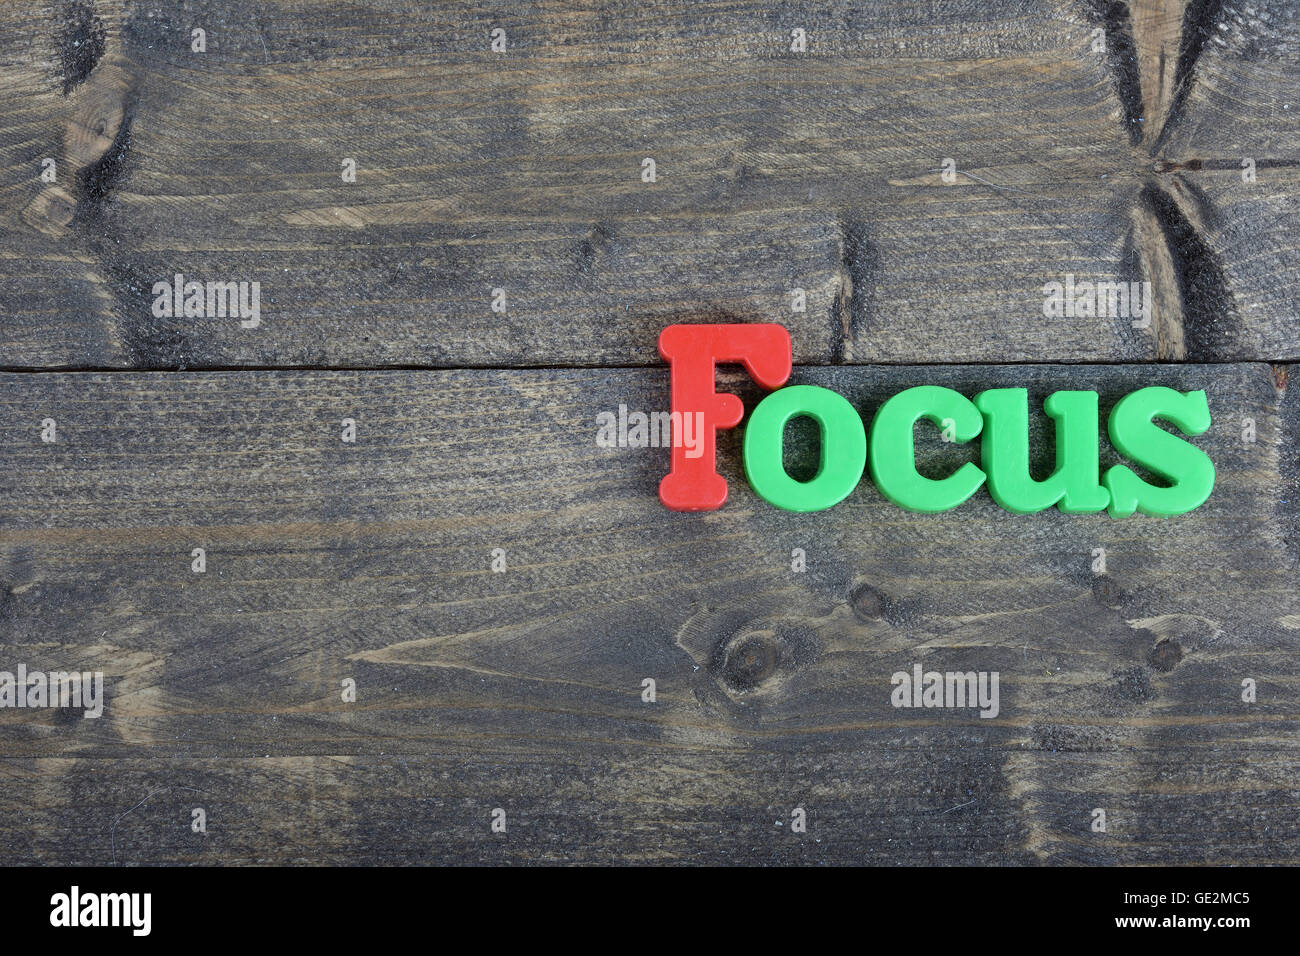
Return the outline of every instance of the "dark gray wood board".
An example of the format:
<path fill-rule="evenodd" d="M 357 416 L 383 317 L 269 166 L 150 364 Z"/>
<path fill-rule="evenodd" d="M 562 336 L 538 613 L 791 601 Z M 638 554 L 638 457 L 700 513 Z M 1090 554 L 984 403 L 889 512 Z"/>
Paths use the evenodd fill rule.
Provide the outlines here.
<path fill-rule="evenodd" d="M 129 3 L 75 0 L 37 9 L 8 3 L 0 18 L 0 368 L 653 365 L 656 333 L 673 319 L 725 316 L 786 322 L 802 363 L 1130 362 L 1161 359 L 1281 361 L 1298 357 L 1295 290 L 1300 140 L 1299 13 L 1291 2 L 963 0 L 941 3 L 574 2 L 536 3 Z M 1152 326 L 1135 330 L 1129 317 L 1043 317 L 1043 285 L 1066 276 L 1152 283 Z M 154 316 L 152 286 L 178 273 L 194 280 L 259 282 L 263 324 L 248 330 L 231 318 Z M 42 159 L 58 161 L 58 183 L 41 182 Z M 192 52 L 192 29 L 206 29 L 206 53 Z M 806 30 L 807 52 L 791 52 L 794 28 Z M 491 29 L 506 30 L 506 51 L 491 51 Z M 791 290 L 806 291 L 806 312 L 791 312 Z M 642 159 L 656 160 L 656 182 L 642 182 Z M 356 183 L 342 181 L 342 160 L 356 160 Z M 505 313 L 491 311 L 493 289 L 505 289 Z M 1255 161 L 1257 181 L 1242 182 L 1240 163 Z M 957 165 L 950 185 L 940 172 L 946 157 Z"/>
<path fill-rule="evenodd" d="M 666 369 L 17 373 L 0 375 L 0 629 L 6 656 L 31 666 L 105 671 L 109 699 L 98 721 L 50 711 L 0 711 L 0 861 L 7 863 L 622 861 L 961 863 L 1298 863 L 1297 720 L 1299 413 L 1286 366 L 1244 365 L 797 368 L 792 381 L 832 386 L 869 417 L 883 399 L 912 384 L 946 384 L 967 394 L 998 385 L 1027 385 L 1036 403 L 1057 388 L 1096 388 L 1105 408 L 1144 384 L 1207 389 L 1215 425 L 1197 441 L 1218 467 L 1217 490 L 1200 510 L 1172 520 L 1002 513 L 982 492 L 953 513 L 915 516 L 888 504 L 867 482 L 836 508 L 814 516 L 782 513 L 754 497 L 740 474 L 739 432 L 725 433 L 719 457 L 732 499 L 706 516 L 667 513 L 655 497 L 667 450 L 596 447 L 599 411 L 667 407 Z M 1001 714 L 893 708 L 890 674 L 912 668 L 1000 672 Z M 938 473 L 974 453 L 922 436 L 920 468 Z M 752 405 L 759 393 L 741 375 L 722 377 Z M 814 448 L 794 441 L 790 467 L 807 467 Z M 1035 414 L 1034 448 L 1050 448 L 1050 432 Z M 207 835 L 190 831 L 192 808 L 207 810 Z M 507 833 L 489 832 L 492 809 L 507 811 Z M 341 419 L 357 421 L 357 443 L 340 442 Z M 808 833 L 789 832 L 796 807 L 808 812 Z M 207 572 L 190 571 L 193 547 L 206 548 Z M 40 422 L 56 419 L 58 441 L 40 442 Z M 1107 833 L 1091 832 L 1093 809 L 1108 811 Z M 1257 702 L 1241 701 L 1244 678 L 1258 680 Z M 642 679 L 657 680 L 657 702 L 642 702 Z M 1256 420 L 1257 442 L 1242 442 L 1241 419 Z M 1107 549 L 1107 573 L 1092 572 L 1094 548 Z M 806 550 L 807 572 L 791 571 L 792 549 Z M 357 703 L 340 699 L 343 679 L 357 681 Z M 494 548 L 505 550 L 506 571 L 490 570 Z"/>

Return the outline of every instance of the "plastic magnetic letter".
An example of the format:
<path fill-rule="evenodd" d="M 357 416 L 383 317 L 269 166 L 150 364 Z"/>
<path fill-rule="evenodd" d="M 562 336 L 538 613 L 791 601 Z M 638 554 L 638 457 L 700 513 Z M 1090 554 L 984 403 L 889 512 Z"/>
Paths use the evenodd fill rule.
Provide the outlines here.
<path fill-rule="evenodd" d="M 818 386 L 797 385 L 783 388 L 768 395 L 756 406 L 746 426 L 743 442 L 744 467 L 748 481 L 757 494 L 772 505 L 788 511 L 805 512 L 824 510 L 844 499 L 858 484 L 866 465 L 866 437 L 862 419 L 850 403 L 838 393 Z M 801 415 L 816 420 L 820 430 L 820 467 L 816 476 L 805 483 L 789 477 L 783 464 L 784 434 L 787 422 Z"/>
<path fill-rule="evenodd" d="M 916 471 L 914 455 L 914 426 L 922 417 L 942 427 L 945 419 L 952 419 L 954 440 L 959 443 L 970 441 L 980 434 L 984 422 L 979 411 L 971 401 L 954 390 L 938 386 L 917 386 L 899 393 L 885 402 L 877 412 L 872 424 L 870 440 L 870 473 L 880 492 L 897 505 L 906 509 L 921 512 L 940 512 L 956 507 L 972 495 L 985 482 L 985 473 L 972 463 L 967 461 L 951 476 L 938 480 L 925 478 Z"/>
<path fill-rule="evenodd" d="M 1105 508 L 1110 500 L 1109 492 L 1100 484 L 1098 395 L 1092 391 L 1058 391 L 1047 397 L 1043 408 L 1055 423 L 1056 468 L 1043 482 L 1034 480 L 1029 471 L 1028 392 L 1026 388 L 1000 388 L 980 392 L 972 401 L 983 414 L 982 463 L 991 497 L 1002 509 L 1019 514 L 1035 513 L 1056 504 L 1060 511 L 1070 513 L 1097 512 Z"/>
<path fill-rule="evenodd" d="M 1124 456 L 1172 483 L 1166 487 L 1152 485 L 1144 481 L 1128 467 L 1116 464 L 1105 473 L 1104 483 L 1111 493 L 1110 517 L 1128 517 L 1136 511 L 1155 516 L 1173 516 L 1191 511 L 1208 499 L 1215 481 L 1215 466 L 1204 451 L 1159 427 L 1152 419 L 1169 421 L 1187 436 L 1198 436 L 1212 425 L 1205 391 L 1181 393 L 1168 387 L 1147 387 L 1127 395 L 1116 404 L 1109 418 L 1108 428 L 1111 444 Z"/>
<path fill-rule="evenodd" d="M 747 324 L 675 324 L 664 328 L 659 338 L 659 354 L 671 364 L 672 428 L 671 471 L 660 482 L 659 495 L 664 506 L 677 511 L 702 511 L 719 509 L 727 499 L 728 484 L 716 470 L 716 429 L 736 427 L 745 411 L 737 395 L 715 392 L 715 366 L 719 363 L 742 363 L 751 377 L 768 391 L 782 387 L 792 371 L 792 353 L 790 335 L 783 326 L 771 323 Z M 682 426 L 688 417 L 702 424 L 690 449 L 682 438 Z"/>

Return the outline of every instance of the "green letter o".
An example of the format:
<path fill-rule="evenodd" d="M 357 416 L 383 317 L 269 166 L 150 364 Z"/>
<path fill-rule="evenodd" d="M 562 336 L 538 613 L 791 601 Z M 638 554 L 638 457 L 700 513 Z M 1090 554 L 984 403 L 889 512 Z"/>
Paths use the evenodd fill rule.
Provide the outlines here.
<path fill-rule="evenodd" d="M 867 448 L 864 422 L 851 404 L 838 393 L 819 386 L 797 385 L 780 389 L 767 395 L 754 410 L 745 431 L 743 442 L 743 458 L 747 479 L 756 493 L 770 504 L 788 511 L 809 512 L 827 509 L 844 499 L 858 484 L 865 468 Z M 784 434 L 788 420 L 800 416 L 810 417 L 819 424 L 821 450 L 819 471 L 813 479 L 803 483 L 792 479 L 784 468 Z"/>

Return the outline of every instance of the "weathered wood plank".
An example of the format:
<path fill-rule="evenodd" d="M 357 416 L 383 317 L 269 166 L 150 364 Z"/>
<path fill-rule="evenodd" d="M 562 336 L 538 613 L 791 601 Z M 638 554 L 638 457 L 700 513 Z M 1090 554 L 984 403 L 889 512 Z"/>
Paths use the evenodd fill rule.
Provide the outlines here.
<path fill-rule="evenodd" d="M 729 314 L 788 323 L 800 362 L 1139 361 L 1154 358 L 1282 360 L 1300 355 L 1294 322 L 1300 84 L 1292 48 L 1296 14 L 1283 2 L 1252 4 L 1249 16 L 1231 4 L 1124 4 L 970 0 L 934 5 L 713 2 L 474 4 L 340 6 L 331 2 L 139 7 L 79 0 L 38 19 L 19 5 L 0 10 L 0 94 L 8 121 L 0 136 L 0 296 L 0 366 L 17 367 L 624 365 L 653 363 L 657 331 L 678 316 Z M 1065 276 L 1153 282 L 1153 325 L 1136 330 L 1128 317 L 1043 317 L 1043 284 Z M 154 317 L 152 285 L 179 272 L 194 280 L 260 282 L 263 324 L 252 330 L 227 317 Z M 1160 71 L 1176 47 L 1207 29 L 1214 36 Z M 1242 184 L 1236 166 L 1243 155 L 1260 160 L 1258 183 Z M 40 182 L 41 158 L 59 159 L 59 184 Z M 207 53 L 190 52 L 190 29 L 206 26 Z M 488 48 L 494 25 L 507 30 L 506 53 Z M 807 30 L 808 52 L 790 52 L 794 27 Z M 656 159 L 657 182 L 641 181 L 643 158 Z M 790 311 L 794 288 L 807 291 L 807 312 Z M 357 161 L 356 183 L 342 182 L 342 159 Z M 506 313 L 491 311 L 492 289 L 506 290 Z M 939 173 L 946 156 L 958 166 L 951 186 Z M 101 56 L 81 51 L 103 32 Z"/>
<path fill-rule="evenodd" d="M 733 497 L 720 512 L 696 516 L 667 513 L 654 496 L 667 451 L 597 448 L 595 416 L 602 409 L 667 407 L 664 370 L 606 370 L 7 374 L 0 377 L 0 643 L 6 663 L 105 671 L 109 698 L 100 720 L 0 709 L 0 845 L 4 861 L 384 862 L 405 859 L 961 862 L 1298 862 L 1296 652 L 1300 412 L 1282 366 L 1201 365 L 796 369 L 795 380 L 833 386 L 869 416 L 883 398 L 915 383 L 947 384 L 965 392 L 1024 383 L 1037 400 L 1058 387 L 1096 387 L 1106 408 L 1136 386 L 1206 388 L 1216 423 L 1200 440 L 1219 470 L 1216 492 L 1200 510 L 1172 520 L 1005 514 L 982 494 L 948 515 L 909 515 L 865 486 L 822 515 L 788 515 L 755 499 L 739 474 L 738 434 L 725 436 L 720 457 Z M 1001 714 L 893 708 L 889 675 L 912 667 L 1000 672 Z M 970 453 L 930 437 L 921 442 L 921 468 L 943 469 Z M 190 807 L 205 806 L 214 822 L 206 842 L 188 829 Z M 493 843 L 487 814 L 507 809 L 509 834 Z M 807 836 L 789 833 L 791 809 L 809 810 Z M 1089 831 L 1093 808 L 1108 809 L 1108 833 Z M 357 444 L 339 441 L 343 417 L 357 420 Z M 207 572 L 190 571 L 191 548 L 207 549 Z M 44 417 L 58 421 L 58 442 L 39 441 Z M 1258 681 L 1258 702 L 1241 702 L 1242 679 Z M 807 550 L 807 572 L 791 572 L 791 549 Z M 641 701 L 643 678 L 658 681 L 657 703 Z M 1107 574 L 1090 569 L 1096 547 L 1107 548 Z M 355 705 L 339 698 L 347 677 L 359 684 Z M 1245 417 L 1257 421 L 1258 442 L 1241 441 Z M 506 571 L 491 571 L 492 549 L 505 550 Z M 731 379 L 752 407 L 755 390 Z M 813 453 L 796 442 L 795 467 Z"/>

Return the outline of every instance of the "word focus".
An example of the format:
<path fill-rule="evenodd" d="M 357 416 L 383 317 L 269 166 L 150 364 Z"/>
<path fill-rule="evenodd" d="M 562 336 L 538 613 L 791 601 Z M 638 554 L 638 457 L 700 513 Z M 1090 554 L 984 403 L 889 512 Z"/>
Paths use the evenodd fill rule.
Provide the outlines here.
<path fill-rule="evenodd" d="M 1049 478 L 1036 481 L 1030 474 L 1028 390 L 1021 388 L 992 388 L 969 398 L 950 388 L 924 385 L 903 390 L 879 407 L 868 431 L 861 416 L 842 395 L 817 385 L 784 386 L 792 371 L 792 341 L 783 325 L 763 323 L 671 325 L 659 335 L 659 353 L 671 366 L 672 428 L 693 417 L 699 423 L 690 452 L 681 440 L 672 441 L 670 473 L 660 482 L 662 504 L 675 511 L 715 511 L 725 503 L 729 487 L 716 469 L 716 430 L 737 427 L 745 412 L 738 396 L 715 391 L 715 368 L 718 363 L 740 364 L 768 392 L 751 414 L 742 441 L 745 476 L 756 493 L 773 506 L 795 512 L 820 511 L 839 503 L 857 486 L 868 466 L 873 483 L 886 498 L 906 510 L 931 513 L 955 509 L 984 485 L 995 502 L 1006 511 L 1026 515 L 1054 506 L 1067 514 L 1106 511 L 1115 519 L 1141 514 L 1167 517 L 1192 511 L 1207 500 L 1215 484 L 1215 466 L 1204 451 L 1155 423 L 1164 420 L 1190 438 L 1204 433 L 1212 424 L 1205 392 L 1146 386 L 1121 398 L 1106 423 L 1111 444 L 1125 458 L 1168 483 L 1154 485 L 1123 464 L 1100 473 L 1099 400 L 1096 391 L 1057 391 L 1046 398 L 1043 408 L 1056 427 L 1056 468 Z M 915 466 L 914 427 L 923 420 L 933 422 L 956 444 L 980 439 L 980 465 L 968 461 L 946 478 L 921 476 Z M 813 419 L 820 429 L 820 471 L 808 482 L 791 479 L 783 464 L 785 427 L 800 415 Z"/>

